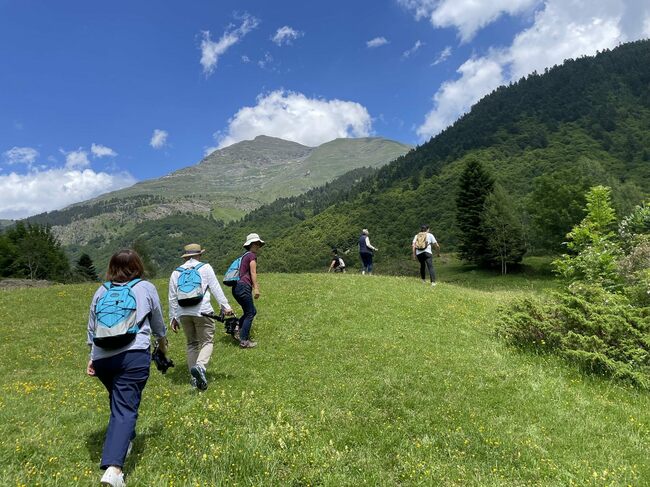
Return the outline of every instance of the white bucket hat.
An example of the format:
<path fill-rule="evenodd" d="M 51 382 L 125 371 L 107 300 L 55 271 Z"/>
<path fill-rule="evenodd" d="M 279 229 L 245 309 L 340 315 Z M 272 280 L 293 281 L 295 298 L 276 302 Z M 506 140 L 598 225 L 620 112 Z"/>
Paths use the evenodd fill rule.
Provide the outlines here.
<path fill-rule="evenodd" d="M 259 236 L 257 233 L 251 233 L 246 237 L 246 241 L 243 245 L 244 247 L 248 247 L 250 245 L 255 242 L 259 242 L 262 247 L 265 243 Z"/>

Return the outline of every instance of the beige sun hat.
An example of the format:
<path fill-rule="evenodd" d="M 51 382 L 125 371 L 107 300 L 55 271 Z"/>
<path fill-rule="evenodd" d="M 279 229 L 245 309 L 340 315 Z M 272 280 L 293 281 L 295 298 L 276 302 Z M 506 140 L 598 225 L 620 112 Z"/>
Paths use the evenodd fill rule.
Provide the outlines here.
<path fill-rule="evenodd" d="M 262 247 L 265 243 L 259 236 L 257 233 L 251 233 L 246 237 L 246 241 L 243 245 L 244 247 L 248 247 L 250 245 L 255 242 L 259 242 Z"/>
<path fill-rule="evenodd" d="M 192 243 L 193 244 L 189 244 L 184 247 L 184 253 L 181 257 L 183 258 L 188 257 L 198 256 L 204 253 L 205 251 L 206 250 L 201 248 L 201 245 Z"/>

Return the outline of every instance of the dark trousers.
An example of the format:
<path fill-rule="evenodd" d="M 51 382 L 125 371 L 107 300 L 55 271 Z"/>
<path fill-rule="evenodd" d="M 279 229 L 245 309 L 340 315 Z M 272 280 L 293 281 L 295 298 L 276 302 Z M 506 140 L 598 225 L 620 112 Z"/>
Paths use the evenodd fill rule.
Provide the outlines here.
<path fill-rule="evenodd" d="M 239 282 L 233 289 L 233 296 L 240 306 L 242 307 L 243 313 L 239 321 L 240 325 L 240 340 L 244 341 L 249 339 L 251 329 L 253 320 L 257 312 L 254 303 L 251 286 L 247 284 Z"/>
<path fill-rule="evenodd" d="M 135 427 L 142 393 L 149 376 L 151 356 L 148 350 L 131 350 L 106 358 L 93 361 L 96 375 L 106 388 L 109 394 L 110 410 L 110 417 L 103 449 L 100 468 L 105 469 L 111 466 L 123 467 L 129 443 L 135 436 Z"/>
<path fill-rule="evenodd" d="M 428 269 L 431 281 L 432 282 L 436 281 L 435 271 L 433 265 L 432 258 L 432 254 L 425 252 L 416 255 L 420 264 L 420 275 L 422 280 L 425 280 L 425 264 Z"/>
<path fill-rule="evenodd" d="M 371 253 L 367 253 L 363 252 L 365 253 L 360 253 L 360 257 L 362 261 L 362 269 L 363 271 L 372 272 L 373 266 L 373 254 Z"/>

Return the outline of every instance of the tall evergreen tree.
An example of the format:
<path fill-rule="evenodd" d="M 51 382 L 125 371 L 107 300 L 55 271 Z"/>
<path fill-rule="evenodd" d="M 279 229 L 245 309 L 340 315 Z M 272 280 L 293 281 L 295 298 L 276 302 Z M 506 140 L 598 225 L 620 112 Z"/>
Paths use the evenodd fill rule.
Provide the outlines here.
<path fill-rule="evenodd" d="M 32 279 L 44 279 L 62 281 L 68 278 L 70 272 L 68 259 L 54 235 L 53 235 L 49 226 L 34 224 L 25 225 L 19 221 L 15 227 L 7 231 L 7 238 L 16 250 L 16 256 L 11 267 L 13 277 L 26 277 Z"/>
<path fill-rule="evenodd" d="M 94 281 L 98 281 L 98 276 L 93 262 L 91 258 L 87 253 L 83 253 L 80 257 L 76 264 L 76 272 L 79 277 L 83 280 Z"/>
<path fill-rule="evenodd" d="M 459 230 L 459 245 L 460 257 L 464 260 L 483 266 L 490 264 L 490 251 L 487 236 L 484 231 L 483 222 L 483 212 L 486 199 L 493 189 L 494 185 L 494 180 L 484 168 L 480 160 L 472 158 L 467 163 L 460 177 L 458 194 L 456 200 L 456 218 Z"/>
<path fill-rule="evenodd" d="M 485 206 L 482 216 L 483 229 L 487 237 L 488 248 L 491 253 L 491 261 L 500 266 L 502 275 L 507 274 L 508 264 L 517 264 L 521 261 L 526 251 L 523 226 L 521 220 L 517 215 L 511 200 L 509 196 L 500 184 L 496 184 L 491 194 L 486 199 Z"/>

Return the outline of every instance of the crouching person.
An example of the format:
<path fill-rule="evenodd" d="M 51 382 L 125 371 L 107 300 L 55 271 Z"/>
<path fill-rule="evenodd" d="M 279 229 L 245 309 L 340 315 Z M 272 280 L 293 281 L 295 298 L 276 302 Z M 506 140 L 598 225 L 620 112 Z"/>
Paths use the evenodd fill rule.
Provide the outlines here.
<path fill-rule="evenodd" d="M 107 281 L 96 292 L 91 303 L 87 330 L 88 342 L 91 347 L 91 353 L 87 368 L 87 374 L 98 378 L 108 391 L 110 404 L 110 415 L 104 443 L 100 468 L 105 470 L 101 480 L 101 486 L 120 487 L 126 486 L 122 470 L 125 460 L 131 449 L 142 393 L 149 376 L 151 356 L 150 351 L 150 335 L 154 335 L 162 352 L 166 355 L 167 349 L 166 329 L 163 319 L 159 297 L 155 287 L 149 282 L 142 279 L 144 269 L 142 260 L 134 250 L 126 249 L 114 254 L 110 260 L 106 277 Z"/>

